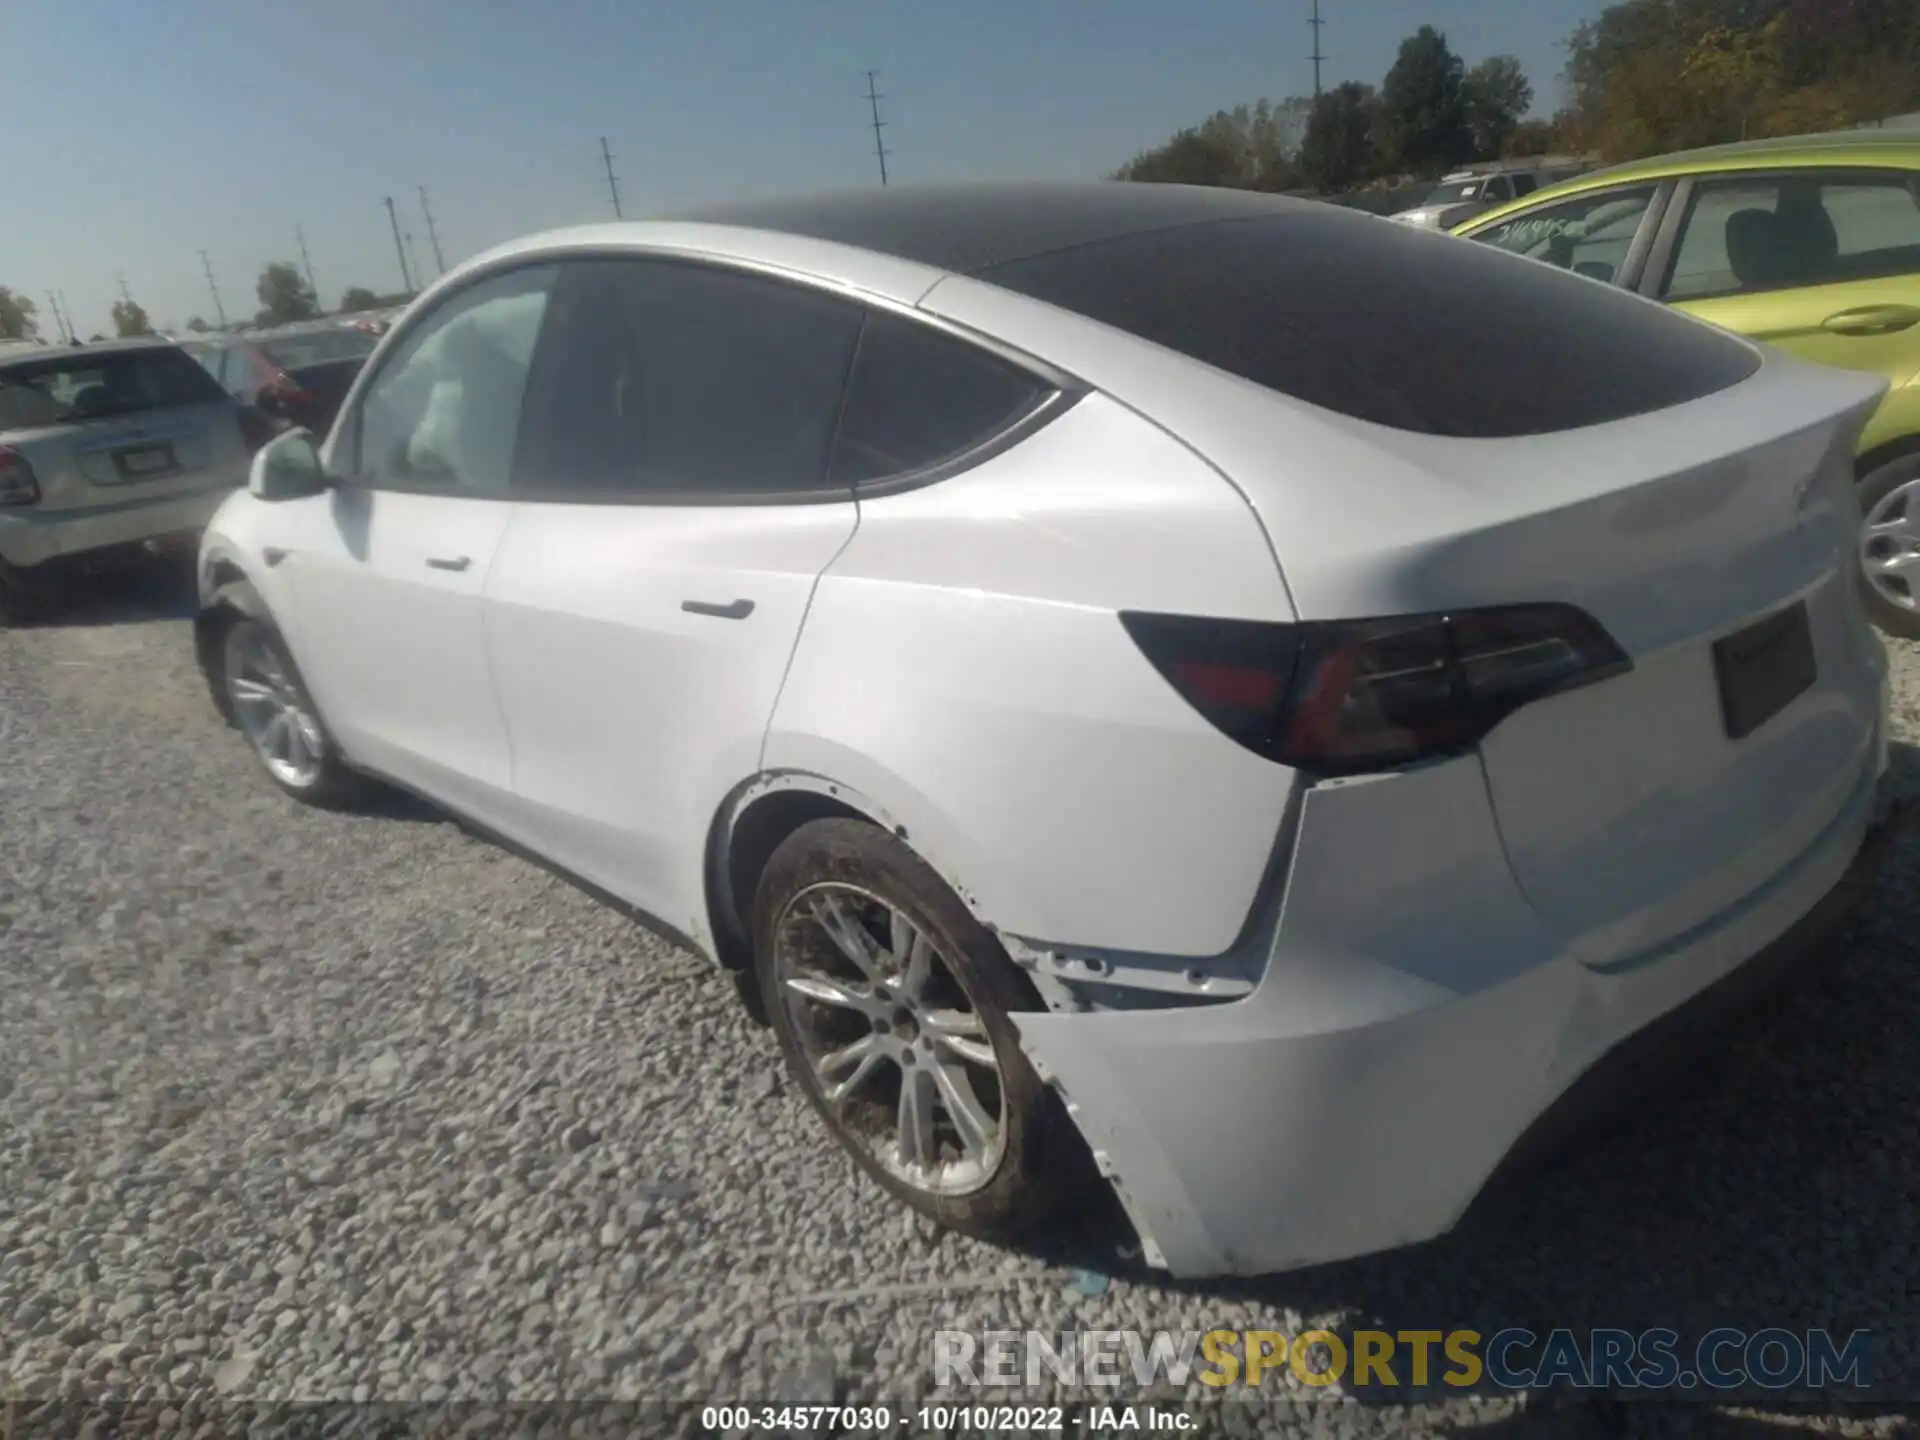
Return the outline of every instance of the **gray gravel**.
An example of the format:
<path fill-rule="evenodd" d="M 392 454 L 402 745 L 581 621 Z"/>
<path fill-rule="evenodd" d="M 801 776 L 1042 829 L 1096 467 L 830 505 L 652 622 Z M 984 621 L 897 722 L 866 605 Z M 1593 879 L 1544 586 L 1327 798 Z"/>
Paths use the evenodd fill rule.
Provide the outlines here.
<path fill-rule="evenodd" d="M 353 817 L 303 811 L 273 791 L 199 689 L 185 623 L 136 593 L 35 630 L 0 631 L 0 1402 L 135 1401 L 187 1410 L 226 1399 L 547 1400 L 564 1397 L 906 1401 L 929 1394 L 933 1329 L 1299 1329 L 1304 1324 L 1758 1327 L 1872 1329 L 1882 1390 L 1920 1394 L 1914 1327 L 1920 1187 L 1920 975 L 1914 923 L 1920 849 L 1901 853 L 1858 928 L 1821 961 L 1821 973 L 1743 1024 L 1719 1059 L 1434 1244 L 1409 1253 L 1244 1284 L 1176 1285 L 1128 1266 L 1099 1213 L 1037 1253 L 1007 1253 L 912 1223 L 838 1156 L 719 976 L 568 886 L 406 801 Z M 1687 1433 L 1701 1409 L 1548 1410 L 1499 1396 L 1386 1406 L 1300 1394 L 1205 1414 L 1220 1431 Z M 1723 1416 L 1732 1433 L 1895 1433 L 1898 1407 L 1843 1414 L 1830 1398 L 1775 1424 Z M 1898 646 L 1900 734 L 1920 741 L 1920 652 Z M 1920 777 L 1920 752 L 1901 746 L 1901 776 Z"/>

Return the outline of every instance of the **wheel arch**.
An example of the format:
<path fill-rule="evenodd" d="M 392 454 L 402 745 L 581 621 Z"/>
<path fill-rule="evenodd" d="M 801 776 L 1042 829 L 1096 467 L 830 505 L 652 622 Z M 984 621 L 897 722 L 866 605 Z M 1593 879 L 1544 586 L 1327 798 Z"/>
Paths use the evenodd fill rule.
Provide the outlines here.
<path fill-rule="evenodd" d="M 752 963 L 748 909 L 766 863 L 781 843 L 805 823 L 826 817 L 862 820 L 896 836 L 928 864 L 978 917 L 979 900 L 957 877 L 946 847 L 936 843 L 914 815 L 833 777 L 801 769 L 764 771 L 735 787 L 719 808 L 709 828 L 704 871 L 708 923 L 716 958 L 724 968 L 743 973 Z M 981 915 L 989 931 L 996 928 Z"/>
<path fill-rule="evenodd" d="M 1920 452 L 1920 434 L 1912 434 L 1892 440 L 1862 454 L 1856 459 L 1855 476 L 1857 482 L 1863 481 L 1876 470 L 1892 462 Z"/>
<path fill-rule="evenodd" d="M 251 619 L 272 623 L 267 604 L 237 561 L 223 551 L 211 551 L 202 561 L 199 588 L 200 599 L 192 622 L 195 657 L 217 710 L 225 720 L 232 724 L 231 706 L 221 674 L 225 633 L 236 619 Z"/>

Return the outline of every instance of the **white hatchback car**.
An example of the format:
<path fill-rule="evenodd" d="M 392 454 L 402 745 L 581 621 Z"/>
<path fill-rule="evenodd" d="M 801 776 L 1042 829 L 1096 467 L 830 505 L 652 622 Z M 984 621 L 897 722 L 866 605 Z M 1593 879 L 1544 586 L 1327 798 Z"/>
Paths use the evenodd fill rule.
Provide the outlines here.
<path fill-rule="evenodd" d="M 271 443 L 205 538 L 198 643 L 216 696 L 285 790 L 337 803 L 367 774 L 418 792 L 626 905 L 737 973 L 825 1122 L 879 1184 L 952 1226 L 1004 1236 L 1044 1215 L 1082 1138 L 1126 1205 L 1150 1258 L 1184 1274 L 1281 1269 L 1414 1241 L 1449 1228 L 1504 1159 L 1620 1041 L 1798 948 L 1844 905 L 1864 871 L 1886 757 L 1884 657 L 1851 585 L 1852 446 L 1881 382 L 1799 364 L 1639 299 L 1541 265 L 1333 207 L 1209 189 L 1096 185 L 880 191 L 545 234 L 475 258 L 423 295 L 367 365 L 323 447 L 299 431 Z"/>

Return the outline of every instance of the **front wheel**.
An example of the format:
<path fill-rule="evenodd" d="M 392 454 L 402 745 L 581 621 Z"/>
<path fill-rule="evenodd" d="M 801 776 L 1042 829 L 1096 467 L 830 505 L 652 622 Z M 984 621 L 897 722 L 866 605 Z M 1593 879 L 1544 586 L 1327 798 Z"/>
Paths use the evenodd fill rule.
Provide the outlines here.
<path fill-rule="evenodd" d="M 1033 1226 L 1056 1205 L 1064 1175 L 1064 1116 L 1020 1049 L 1010 1014 L 1034 1003 L 1028 983 L 990 935 L 932 870 L 898 839 L 867 822 L 834 818 L 803 825 L 773 853 L 757 890 L 754 907 L 754 960 L 763 1000 L 793 1075 L 843 1147 L 873 1179 L 908 1205 L 949 1228 L 990 1240 L 1007 1240 Z"/>
<path fill-rule="evenodd" d="M 1858 493 L 1863 519 L 1859 550 L 1861 592 L 1870 618 L 1881 631 L 1904 639 L 1920 639 L 1920 451 L 1883 463 L 1860 479 Z"/>
<path fill-rule="evenodd" d="M 356 797 L 360 786 L 321 722 L 280 636 L 269 625 L 240 617 L 227 626 L 222 647 L 221 680 L 230 714 L 249 742 L 270 779 L 284 792 L 306 803 L 326 807 L 338 807 Z"/>

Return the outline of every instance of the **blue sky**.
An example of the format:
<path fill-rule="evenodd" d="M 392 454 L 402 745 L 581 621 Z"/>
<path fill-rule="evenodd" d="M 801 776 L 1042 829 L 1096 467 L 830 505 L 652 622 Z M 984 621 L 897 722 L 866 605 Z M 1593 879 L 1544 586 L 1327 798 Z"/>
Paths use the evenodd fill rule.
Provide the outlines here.
<path fill-rule="evenodd" d="M 206 249 L 230 317 L 252 313 L 261 265 L 297 256 L 294 227 L 303 225 L 323 299 L 331 306 L 349 283 L 395 290 L 401 278 L 381 197 L 392 195 L 430 277 L 434 267 L 415 187 L 427 185 L 448 265 L 513 234 L 611 215 L 596 137 L 609 136 L 628 216 L 710 199 L 875 181 L 862 71 L 877 67 L 894 181 L 1095 177 L 1223 105 L 1311 91 L 1307 0 L 944 0 L 943 4 L 853 0 L 526 0 L 515 6 L 488 0 L 74 0 L 74 4 L 0 6 L 0 53 L 6 56 L 6 224 L 0 232 L 0 283 L 31 295 L 50 329 L 46 290 L 63 289 L 80 332 L 105 331 L 119 273 L 158 324 L 213 312 L 197 252 Z M 1438 25 L 1470 63 L 1498 51 L 1520 55 L 1547 110 L 1557 98 L 1565 38 L 1602 0 L 1322 0 L 1326 80 L 1380 80 L 1401 38 L 1423 22 Z"/>

